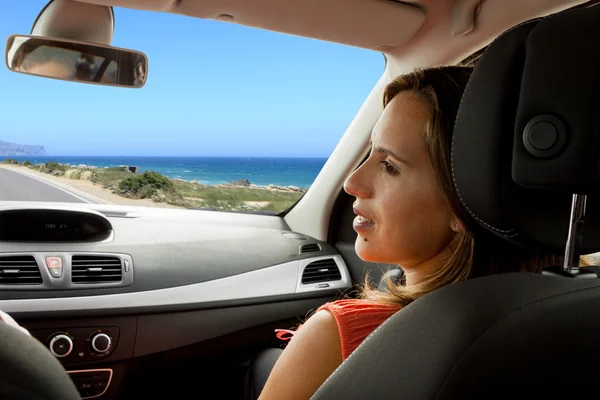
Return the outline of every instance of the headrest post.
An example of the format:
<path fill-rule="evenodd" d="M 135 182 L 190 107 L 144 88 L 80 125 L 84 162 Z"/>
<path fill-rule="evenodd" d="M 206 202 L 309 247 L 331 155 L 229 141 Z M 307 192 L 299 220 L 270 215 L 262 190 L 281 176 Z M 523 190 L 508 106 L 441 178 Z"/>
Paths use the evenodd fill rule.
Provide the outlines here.
<path fill-rule="evenodd" d="M 579 269 L 579 258 L 580 258 L 583 241 L 583 231 L 585 218 L 587 195 L 579 194 L 573 194 L 568 237 L 567 240 L 564 260 L 563 271 L 573 274 L 577 273 Z"/>

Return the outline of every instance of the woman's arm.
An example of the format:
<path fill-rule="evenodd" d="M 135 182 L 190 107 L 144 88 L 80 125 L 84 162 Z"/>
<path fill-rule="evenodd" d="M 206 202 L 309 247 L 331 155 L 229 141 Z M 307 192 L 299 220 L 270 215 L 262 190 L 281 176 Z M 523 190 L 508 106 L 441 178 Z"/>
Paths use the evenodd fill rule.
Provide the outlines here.
<path fill-rule="evenodd" d="M 342 363 L 342 354 L 340 336 L 336 321 L 332 314 L 324 309 L 314 314 L 295 334 L 277 361 L 258 400 L 284 399 L 289 400 L 309 399 L 338 366 Z"/>

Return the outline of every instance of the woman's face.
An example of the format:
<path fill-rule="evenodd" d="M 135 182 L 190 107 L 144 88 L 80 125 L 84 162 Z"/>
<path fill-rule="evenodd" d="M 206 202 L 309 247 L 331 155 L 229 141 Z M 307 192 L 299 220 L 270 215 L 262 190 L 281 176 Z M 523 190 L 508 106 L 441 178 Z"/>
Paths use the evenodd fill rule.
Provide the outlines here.
<path fill-rule="evenodd" d="M 344 190 L 357 198 L 353 206 L 356 216 L 353 226 L 358 234 L 355 247 L 360 258 L 366 261 L 399 264 L 409 273 L 411 269 L 440 266 L 440 260 L 447 255 L 447 246 L 455 231 L 459 230 L 456 219 L 445 201 L 436 179 L 424 138 L 424 131 L 429 118 L 429 110 L 425 103 L 415 97 L 414 92 L 401 92 L 387 105 L 375 127 L 371 136 L 372 148 L 368 159 L 345 181 Z"/>

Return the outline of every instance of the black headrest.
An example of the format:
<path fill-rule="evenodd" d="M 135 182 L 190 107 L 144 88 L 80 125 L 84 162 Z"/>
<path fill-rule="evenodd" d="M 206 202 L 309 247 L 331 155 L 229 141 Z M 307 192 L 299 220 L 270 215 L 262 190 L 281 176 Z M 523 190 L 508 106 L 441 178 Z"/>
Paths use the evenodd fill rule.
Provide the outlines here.
<path fill-rule="evenodd" d="M 590 253 L 600 251 L 600 84 L 600 6 L 569 11 L 520 25 L 506 32 L 491 44 L 478 62 L 464 94 L 456 122 L 451 153 L 453 179 L 461 200 L 472 220 L 467 222 L 474 231 L 485 229 L 510 242 L 559 254 L 563 253 L 568 234 L 573 193 L 588 194 L 582 253 Z"/>

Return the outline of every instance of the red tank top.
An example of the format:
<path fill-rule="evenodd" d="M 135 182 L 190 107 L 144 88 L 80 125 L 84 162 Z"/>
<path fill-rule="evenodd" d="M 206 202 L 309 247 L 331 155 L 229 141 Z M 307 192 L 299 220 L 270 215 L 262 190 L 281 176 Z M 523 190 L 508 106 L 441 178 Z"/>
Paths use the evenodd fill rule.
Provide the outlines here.
<path fill-rule="evenodd" d="M 401 305 L 391 305 L 356 299 L 346 299 L 324 304 L 316 310 L 327 310 L 333 315 L 336 321 L 340 335 L 342 350 L 342 359 L 345 360 L 360 344 L 367 336 L 392 315 L 401 309 Z M 296 332 L 285 330 L 277 330 L 279 339 L 288 340 L 282 334 L 288 334 L 292 335 Z"/>

